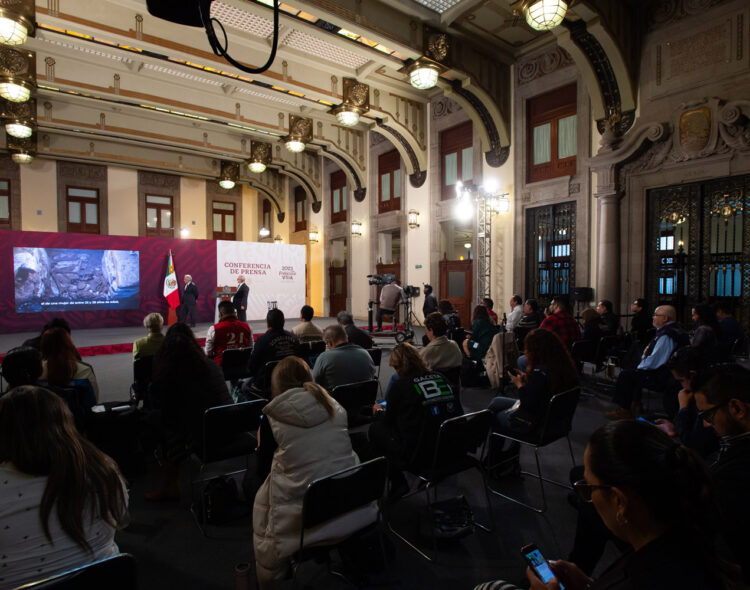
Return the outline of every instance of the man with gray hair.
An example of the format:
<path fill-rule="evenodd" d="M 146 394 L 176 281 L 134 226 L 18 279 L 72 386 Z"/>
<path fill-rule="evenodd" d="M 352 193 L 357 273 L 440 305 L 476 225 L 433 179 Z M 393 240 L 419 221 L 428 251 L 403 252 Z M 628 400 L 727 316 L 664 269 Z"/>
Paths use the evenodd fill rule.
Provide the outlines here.
<path fill-rule="evenodd" d="M 245 281 L 245 275 L 241 275 L 237 277 L 237 282 L 238 286 L 236 291 L 232 298 L 233 305 L 236 311 L 237 319 L 243 322 L 246 321 L 247 302 L 249 289 Z"/>
<path fill-rule="evenodd" d="M 151 313 L 146 316 L 143 321 L 143 325 L 147 330 L 147 336 L 136 340 L 133 345 L 133 360 L 150 356 L 154 356 L 161 346 L 164 340 L 164 336 L 162 332 L 163 324 L 163 318 L 161 314 L 157 313 Z"/>
<path fill-rule="evenodd" d="M 334 324 L 326 328 L 324 332 L 324 340 L 328 348 L 316 360 L 313 370 L 313 376 L 316 382 L 330 391 L 335 386 L 369 380 L 375 377 L 375 367 L 370 354 L 361 347 L 355 344 L 349 343 L 345 329 L 340 325 Z"/>
<path fill-rule="evenodd" d="M 353 317 L 351 313 L 347 311 L 340 311 L 337 316 L 337 321 L 345 330 L 350 343 L 358 345 L 365 349 L 371 349 L 373 346 L 372 338 L 368 334 L 368 333 L 356 327 L 353 322 Z"/>

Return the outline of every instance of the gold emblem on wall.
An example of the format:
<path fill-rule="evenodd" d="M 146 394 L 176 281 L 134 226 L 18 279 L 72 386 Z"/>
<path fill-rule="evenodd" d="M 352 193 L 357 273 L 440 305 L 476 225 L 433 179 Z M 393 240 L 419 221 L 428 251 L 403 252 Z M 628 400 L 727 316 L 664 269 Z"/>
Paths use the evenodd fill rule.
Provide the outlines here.
<path fill-rule="evenodd" d="M 683 150 L 688 153 L 700 152 L 708 145 L 711 135 L 712 122 L 711 119 L 711 109 L 708 107 L 701 107 L 688 110 L 682 113 L 679 119 L 679 138 L 680 144 Z"/>

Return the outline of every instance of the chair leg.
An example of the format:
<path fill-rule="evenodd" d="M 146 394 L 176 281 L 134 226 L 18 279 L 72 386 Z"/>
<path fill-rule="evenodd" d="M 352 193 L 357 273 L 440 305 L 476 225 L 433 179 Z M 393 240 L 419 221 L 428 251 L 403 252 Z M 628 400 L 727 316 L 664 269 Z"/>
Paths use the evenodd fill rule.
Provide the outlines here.
<path fill-rule="evenodd" d="M 568 434 L 566 438 L 568 445 L 572 462 L 572 466 L 574 467 L 576 466 L 575 459 L 572 447 L 572 444 Z"/>

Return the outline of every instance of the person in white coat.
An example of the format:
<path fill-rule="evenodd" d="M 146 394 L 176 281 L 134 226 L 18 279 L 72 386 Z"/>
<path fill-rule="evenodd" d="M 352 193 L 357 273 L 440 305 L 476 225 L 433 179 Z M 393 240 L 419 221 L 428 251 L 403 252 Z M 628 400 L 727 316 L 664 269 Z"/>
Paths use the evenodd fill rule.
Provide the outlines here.
<path fill-rule="evenodd" d="M 263 414 L 268 420 L 277 446 L 269 475 L 256 494 L 253 510 L 253 537 L 257 576 L 260 590 L 276 589 L 289 569 L 291 556 L 299 547 L 303 498 L 309 483 L 315 479 L 358 464 L 358 456 L 353 452 L 348 432 L 346 411 L 320 386 L 314 383 L 309 367 L 299 358 L 291 356 L 283 359 L 274 370 L 271 377 L 272 401 L 263 408 Z M 376 518 L 376 507 L 369 507 L 349 514 L 344 518 L 330 521 L 305 534 L 306 545 L 334 541 L 342 539 Z"/>

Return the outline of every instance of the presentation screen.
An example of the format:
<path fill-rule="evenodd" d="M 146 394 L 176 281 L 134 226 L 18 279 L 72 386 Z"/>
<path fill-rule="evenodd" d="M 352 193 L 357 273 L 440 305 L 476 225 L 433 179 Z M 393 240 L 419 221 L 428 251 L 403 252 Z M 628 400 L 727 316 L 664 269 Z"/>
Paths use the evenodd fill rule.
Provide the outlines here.
<path fill-rule="evenodd" d="M 137 309 L 139 305 L 139 251 L 16 247 L 13 250 L 13 260 L 16 313 L 55 311 Z"/>
<path fill-rule="evenodd" d="M 274 305 L 283 311 L 286 317 L 295 318 L 299 317 L 300 309 L 305 303 L 305 247 L 300 245 L 249 242 L 217 241 L 217 286 L 237 287 L 237 277 L 243 275 L 249 288 L 248 297 L 247 320 L 265 319 L 270 304 Z"/>

